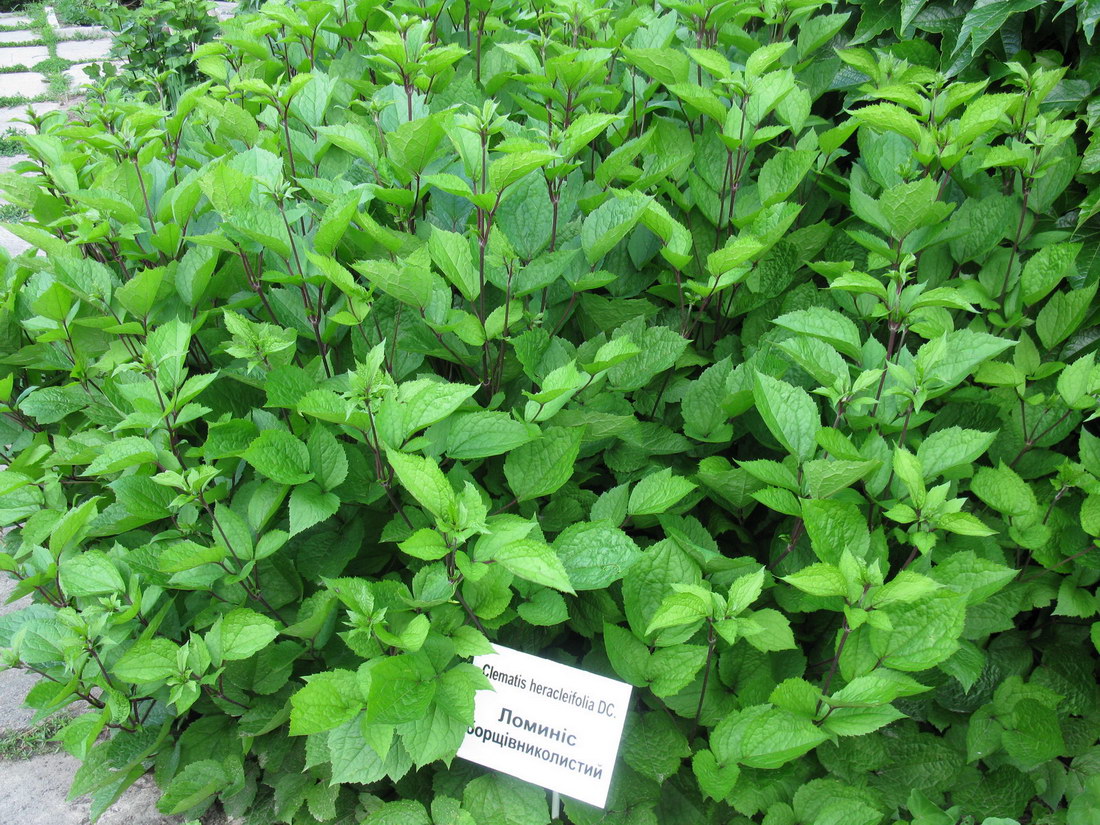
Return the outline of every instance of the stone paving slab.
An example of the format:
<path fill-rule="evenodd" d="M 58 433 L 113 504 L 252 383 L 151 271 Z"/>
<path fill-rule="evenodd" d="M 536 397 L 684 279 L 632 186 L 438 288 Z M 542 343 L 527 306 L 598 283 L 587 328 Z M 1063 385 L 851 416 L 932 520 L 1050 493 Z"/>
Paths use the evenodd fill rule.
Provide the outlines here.
<path fill-rule="evenodd" d="M 66 753 L 56 753 L 14 762 L 0 761 L 0 814 L 3 822 L 21 825 L 90 825 L 90 800 L 87 796 L 71 802 L 65 797 L 80 763 Z M 98 821 L 98 825 L 176 825 L 183 822 L 182 816 L 164 816 L 155 808 L 160 793 L 151 777 L 147 775 L 138 780 Z"/>
<path fill-rule="evenodd" d="M 10 128 L 22 132 L 28 132 L 32 130 L 26 123 L 20 122 L 26 119 L 28 108 L 40 115 L 46 112 L 62 109 L 61 103 L 54 101 L 44 101 L 6 108 L 0 108 L 0 134 L 4 134 Z"/>
<path fill-rule="evenodd" d="M 59 40 L 64 40 L 76 38 L 91 40 L 92 39 L 110 39 L 111 36 L 109 31 L 103 27 L 99 26 L 65 26 L 56 28 L 55 32 Z"/>
<path fill-rule="evenodd" d="M 0 24 L 7 25 L 30 26 L 32 23 L 31 19 L 25 15 L 18 13 L 8 12 L 6 13 L 0 13 Z"/>
<path fill-rule="evenodd" d="M 38 675 L 22 670 L 9 670 L 0 673 L 0 732 L 15 731 L 31 727 L 35 711 L 23 704 L 25 697 L 39 679 Z M 12 235 L 19 243 L 26 243 Z M 11 234 L 4 230 L 4 234 Z M 0 810 L 4 810 L 1 803 Z"/>
<path fill-rule="evenodd" d="M 78 87 L 92 82 L 90 77 L 84 72 L 84 68 L 93 64 L 93 62 L 82 62 L 74 65 L 64 70 L 63 74 L 69 78 L 71 83 L 72 87 Z"/>
<path fill-rule="evenodd" d="M 14 156 L 0 156 L 0 174 L 14 171 L 14 167 L 19 163 L 30 159 L 26 156 L 22 155 L 16 155 Z M 0 604 L 0 616 L 5 612 L 4 605 Z M 0 586 L 0 598 L 3 598 L 3 588 Z M 3 193 L 0 193 L 0 201 L 3 201 Z"/>
<path fill-rule="evenodd" d="M 39 677 L 24 670 L 7 670 L 0 673 L 0 733 L 23 729 L 30 726 L 35 710 L 24 706 L 23 702 L 28 692 L 37 682 Z M 8 605 L 7 600 L 13 592 L 17 582 L 5 573 L 0 580 L 0 615 L 10 613 L 29 605 L 31 601 L 28 596 Z M 10 241 L 29 249 L 28 244 L 8 231 L 0 228 L 0 243 L 7 248 Z M 0 797 L 0 811 L 4 810 L 2 801 Z"/>
<path fill-rule="evenodd" d="M 20 65 L 32 67 L 49 58 L 49 50 L 44 46 L 20 46 L 0 49 L 0 68 L 8 68 Z"/>
<path fill-rule="evenodd" d="M 44 94 L 48 91 L 48 83 L 43 75 L 37 72 L 20 72 L 18 73 L 9 73 L 0 75 L 0 87 L 3 91 L 3 96 L 12 96 L 19 95 L 29 98 L 34 98 Z"/>
<path fill-rule="evenodd" d="M 113 42 L 108 39 L 99 39 L 97 40 L 72 41 L 58 42 L 57 47 L 57 54 L 59 58 L 76 61 L 91 61 L 105 59 L 110 51 Z"/>
<path fill-rule="evenodd" d="M 0 31 L 0 43 L 11 43 L 16 44 L 37 41 L 41 39 L 41 34 L 37 31 L 26 29 L 27 30 L 9 31 Z"/>

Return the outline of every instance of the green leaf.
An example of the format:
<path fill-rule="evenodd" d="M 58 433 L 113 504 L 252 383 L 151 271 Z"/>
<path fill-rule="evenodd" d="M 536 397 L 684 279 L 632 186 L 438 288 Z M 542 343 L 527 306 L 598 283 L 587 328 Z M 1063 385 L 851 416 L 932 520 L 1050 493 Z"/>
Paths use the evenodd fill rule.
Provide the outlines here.
<path fill-rule="evenodd" d="M 681 410 L 684 420 L 684 434 L 693 439 L 716 443 L 724 443 L 729 441 L 733 434 L 733 429 L 729 421 L 730 415 L 723 409 L 722 404 L 727 395 L 726 385 L 732 373 L 731 361 L 727 358 L 708 368 L 686 389 L 681 405 Z"/>
<path fill-rule="evenodd" d="M 958 647 L 965 614 L 965 599 L 951 592 L 938 592 L 889 612 L 893 629 L 889 631 L 871 627 L 871 648 L 885 666 L 907 672 L 927 670 L 950 657 Z"/>
<path fill-rule="evenodd" d="M 279 631 L 274 620 L 248 608 L 237 608 L 223 615 L 211 630 L 207 632 L 205 639 L 215 660 L 223 659 L 228 661 L 246 659 L 268 646 L 277 636 Z"/>
<path fill-rule="evenodd" d="M 802 591 L 811 595 L 825 597 L 846 595 L 848 588 L 842 572 L 832 564 L 816 563 L 806 567 L 791 575 L 782 577 L 784 581 Z"/>
<path fill-rule="evenodd" d="M 360 190 L 353 190 L 337 197 L 327 208 L 314 236 L 314 248 L 319 255 L 326 256 L 332 255 L 340 241 L 347 231 L 352 219 L 356 215 L 362 194 Z"/>
<path fill-rule="evenodd" d="M 509 153 L 491 162 L 489 166 L 489 189 L 499 193 L 535 170 L 545 165 L 555 157 L 551 152 L 539 150 Z"/>
<path fill-rule="evenodd" d="M 423 528 L 414 532 L 408 539 L 399 543 L 399 548 L 404 552 L 416 558 L 430 561 L 442 558 L 448 554 L 449 550 L 443 537 L 438 531 L 427 528 Z"/>
<path fill-rule="evenodd" d="M 951 426 L 932 433 L 925 438 L 918 447 L 916 454 L 923 471 L 925 481 L 931 481 L 937 478 L 945 471 L 956 466 L 972 464 L 987 451 L 992 444 L 997 434 Z"/>
<path fill-rule="evenodd" d="M 738 763 L 747 767 L 775 769 L 815 748 L 827 739 L 827 735 L 805 718 L 771 705 L 756 705 L 730 715 L 721 721 L 712 732 L 710 743 L 716 759 L 722 763 Z"/>
<path fill-rule="evenodd" d="M 759 598 L 762 592 L 766 577 L 763 567 L 755 572 L 739 576 L 731 584 L 726 597 L 726 615 L 735 616 L 743 611 Z"/>
<path fill-rule="evenodd" d="M 956 60 L 949 74 L 954 74 L 970 61 L 963 56 L 963 50 L 968 47 L 967 51 L 970 57 L 977 55 L 980 49 L 1005 23 L 1010 16 L 1030 9 L 1040 5 L 1041 0 L 977 0 L 964 17 L 952 57 Z"/>
<path fill-rule="evenodd" d="M 724 764 L 719 764 L 711 750 L 703 749 L 695 752 L 692 761 L 692 770 L 702 792 L 714 800 L 720 802 L 724 801 L 738 781 L 740 774 L 740 768 L 736 763 Z"/>
<path fill-rule="evenodd" d="M 98 498 L 91 498 L 65 513 L 50 529 L 48 543 L 49 549 L 55 558 L 60 558 L 79 545 L 88 534 L 91 523 L 98 513 Z"/>
<path fill-rule="evenodd" d="M 921 346 L 916 357 L 917 366 L 925 371 L 928 378 L 941 384 L 937 394 L 947 391 L 960 383 L 982 363 L 996 356 L 1013 345 L 1013 341 L 1000 338 L 984 333 L 966 329 L 950 332 Z"/>
<path fill-rule="evenodd" d="M 356 675 L 353 671 L 338 669 L 322 672 L 306 677 L 306 684 L 291 697 L 290 736 L 305 735 L 330 730 L 355 717 L 363 707 Z"/>
<path fill-rule="evenodd" d="M 763 164 L 758 175 L 758 189 L 761 205 L 768 206 L 783 201 L 795 190 L 812 167 L 817 156 L 816 152 L 808 150 L 789 150 L 779 152 Z"/>
<path fill-rule="evenodd" d="M 660 604 L 665 593 L 673 582 L 696 585 L 701 579 L 698 565 L 672 541 L 665 540 L 647 549 L 623 578 L 623 603 L 630 626 L 636 634 L 642 635 Z"/>
<path fill-rule="evenodd" d="M 903 136 L 916 145 L 921 145 L 921 128 L 915 116 L 899 106 L 889 103 L 878 103 L 856 109 L 852 113 L 853 117 L 861 123 L 869 126 L 879 132 L 892 132 Z M 879 226 L 885 230 L 889 228 L 886 226 Z"/>
<path fill-rule="evenodd" d="M 206 801 L 231 784 L 232 780 L 230 773 L 222 763 L 209 759 L 192 762 L 186 765 L 174 776 L 157 804 L 158 809 L 163 813 L 171 815 L 181 813 L 193 808 Z"/>
<path fill-rule="evenodd" d="M 635 66 L 657 81 L 666 86 L 687 80 L 692 67 L 687 56 L 677 49 L 669 48 L 624 48 L 623 53 L 626 60 L 630 65 Z"/>
<path fill-rule="evenodd" d="M 836 459 L 812 460 L 803 464 L 803 473 L 810 496 L 814 498 L 827 498 L 849 487 L 878 468 L 879 461 L 856 461 Z"/>
<path fill-rule="evenodd" d="M 402 383 L 395 394 L 389 395 L 382 404 L 377 417 L 378 429 L 384 442 L 395 447 L 404 444 L 407 439 L 424 428 L 446 419 L 477 391 L 476 386 L 423 379 Z"/>
<path fill-rule="evenodd" d="M 522 502 L 554 493 L 564 485 L 572 475 L 575 461 L 579 453 L 583 428 L 547 427 L 540 438 L 525 444 L 511 451 L 505 460 L 504 474 L 518 501 Z"/>
<path fill-rule="evenodd" d="M 904 713 L 891 705 L 875 707 L 855 708 L 841 708 L 834 710 L 822 724 L 822 731 L 839 736 L 863 736 L 905 717 Z"/>
<path fill-rule="evenodd" d="M 634 229 L 648 205 L 649 199 L 638 193 L 624 192 L 610 198 L 585 218 L 581 230 L 581 243 L 589 264 L 595 265 L 630 232 Z"/>
<path fill-rule="evenodd" d="M 157 637 L 138 640 L 115 664 L 112 669 L 114 676 L 125 683 L 144 684 L 163 681 L 177 674 L 180 669 L 177 659 L 178 647 L 168 639 Z"/>
<path fill-rule="evenodd" d="M 330 431 L 322 426 L 318 425 L 312 429 L 306 445 L 310 458 L 310 469 L 316 482 L 324 491 L 330 491 L 339 486 L 348 475 L 348 461 L 342 445 Z"/>
<path fill-rule="evenodd" d="M 1034 699 L 1024 698 L 1014 705 L 1001 738 L 1004 748 L 1013 759 L 1027 767 L 1039 766 L 1064 754 L 1066 748 L 1056 711 L 1047 705 Z"/>
<path fill-rule="evenodd" d="M 316 483 L 310 482 L 295 487 L 290 497 L 290 535 L 296 535 L 329 518 L 337 512 L 340 506 L 340 499 L 336 494 L 323 491 Z"/>
<path fill-rule="evenodd" d="M 493 558 L 510 572 L 521 578 L 571 594 L 575 592 L 561 560 L 548 545 L 541 541 L 531 538 L 525 538 L 494 550 Z"/>
<path fill-rule="evenodd" d="M 466 784 L 463 793 L 463 807 L 472 814 L 476 822 L 498 825 L 550 825 L 549 808 L 545 792 L 538 787 L 498 773 L 489 773 L 477 777 Z"/>
<path fill-rule="evenodd" d="M 384 803 L 363 820 L 361 825 L 431 825 L 432 820 L 422 802 L 411 800 L 394 800 Z"/>
<path fill-rule="evenodd" d="M 375 661 L 370 669 L 370 687 L 367 699 L 367 724 L 399 724 L 416 720 L 423 716 L 436 693 L 437 685 L 434 672 L 423 660 L 413 655 L 404 654 Z"/>
<path fill-rule="evenodd" d="M 228 554 L 228 550 L 220 545 L 207 546 L 184 540 L 170 543 L 161 553 L 158 559 L 158 568 L 161 572 L 170 573 L 175 573 L 196 568 L 205 564 L 216 563 L 223 560 Z"/>
<path fill-rule="evenodd" d="M 818 408 L 808 393 L 801 389 L 758 372 L 755 377 L 753 395 L 757 409 L 771 433 L 787 451 L 801 461 L 806 461 L 812 458 L 816 450 L 815 436 L 820 426 Z"/>
<path fill-rule="evenodd" d="M 670 467 L 650 474 L 636 484 L 630 494 L 628 505 L 628 514 L 633 516 L 642 515 L 653 515 L 664 513 L 695 488 L 695 484 L 679 476 L 673 476 Z"/>
<path fill-rule="evenodd" d="M 865 518 L 858 508 L 851 504 L 834 500 L 812 500 L 802 500 L 802 511 L 806 532 L 810 539 L 813 550 L 820 561 L 837 565 L 844 550 L 848 550 L 857 558 L 863 558 L 870 548 L 870 537 Z"/>
<path fill-rule="evenodd" d="M 1016 570 L 1005 565 L 978 556 L 971 550 L 955 552 L 934 567 L 930 574 L 932 578 L 965 598 L 967 605 L 975 605 L 986 601 L 1010 582 L 1017 574 Z"/>
<path fill-rule="evenodd" d="M 634 345 L 641 351 L 635 356 L 612 367 L 608 373 L 608 382 L 613 389 L 626 392 L 637 390 L 645 386 L 657 376 L 674 367 L 688 346 L 688 341 L 677 332 L 665 326 L 646 327 L 639 335 L 631 334 Z"/>
<path fill-rule="evenodd" d="M 540 589 L 530 600 L 519 605 L 516 612 L 529 624 L 542 627 L 554 626 L 569 620 L 569 613 L 565 600 L 558 592 L 548 589 Z"/>
<path fill-rule="evenodd" d="M 872 591 L 869 603 L 871 607 L 881 607 L 894 603 L 909 603 L 937 590 L 940 586 L 936 580 L 909 570 L 899 570 L 890 581 Z"/>
<path fill-rule="evenodd" d="M 403 169 L 416 174 L 422 173 L 434 157 L 445 135 L 442 117 L 434 114 L 404 122 L 386 136 L 388 153 Z"/>
<path fill-rule="evenodd" d="M 620 118 L 614 115 L 591 113 L 585 113 L 576 118 L 565 131 L 557 151 L 566 159 L 571 158 Z"/>
<path fill-rule="evenodd" d="M 1045 298 L 1072 270 L 1076 259 L 1083 245 L 1079 243 L 1062 243 L 1045 246 L 1035 253 L 1025 264 L 1021 277 L 1021 287 L 1025 303 L 1030 306 Z"/>
<path fill-rule="evenodd" d="M 1035 496 L 1030 487 L 1015 471 L 1001 462 L 997 468 L 981 467 L 971 481 L 971 491 L 984 502 L 1000 513 L 1011 516 L 1022 516 L 1035 511 L 1038 507 Z"/>
<path fill-rule="evenodd" d="M 314 476 L 309 471 L 309 453 L 305 444 L 285 430 L 269 429 L 262 432 L 252 441 L 241 456 L 261 474 L 281 484 L 292 485 L 301 484 L 310 480 Z"/>
<path fill-rule="evenodd" d="M 687 738 L 670 717 L 658 712 L 651 712 L 643 715 L 625 731 L 622 747 L 623 760 L 641 774 L 660 783 L 677 773 L 683 759 L 691 755 L 692 750 Z"/>
<path fill-rule="evenodd" d="M 895 476 L 899 479 L 908 491 L 915 506 L 923 506 L 926 494 L 926 490 L 923 479 L 923 474 L 919 459 L 906 449 L 899 446 L 894 449 L 892 465 Z"/>
<path fill-rule="evenodd" d="M 856 359 L 861 357 L 861 338 L 857 327 L 852 321 L 837 311 L 818 307 L 814 307 L 788 313 L 773 320 L 774 324 L 794 332 L 812 336 L 829 344 L 843 354 Z"/>
<path fill-rule="evenodd" d="M 156 451 L 152 443 L 145 438 L 131 436 L 122 438 L 106 444 L 85 471 L 85 475 L 99 475 L 117 472 L 129 467 L 153 463 L 156 459 Z"/>
<path fill-rule="evenodd" d="M 854 678 L 843 688 L 824 700 L 832 707 L 862 707 L 886 704 L 900 698 L 916 695 L 930 689 L 907 675 L 880 667 L 868 674 Z"/>
<path fill-rule="evenodd" d="M 648 637 L 660 630 L 694 624 L 710 616 L 713 601 L 708 596 L 694 592 L 676 592 L 666 595 L 646 629 L 645 634 Z"/>
<path fill-rule="evenodd" d="M 507 453 L 537 438 L 541 434 L 537 426 L 518 421 L 506 412 L 481 412 L 455 414 L 434 426 L 428 437 L 443 445 L 443 452 L 455 460 L 474 460 Z"/>
<path fill-rule="evenodd" d="M 457 498 L 454 490 L 435 462 L 425 457 L 387 450 L 387 457 L 401 485 L 427 510 L 439 520 L 448 519 L 456 512 Z"/>
<path fill-rule="evenodd" d="M 763 652 L 790 650 L 797 648 L 789 619 L 777 610 L 770 608 L 744 612 L 739 623 L 740 632 L 751 646 Z"/>
<path fill-rule="evenodd" d="M 571 525 L 561 532 L 553 542 L 553 547 L 559 558 L 570 582 L 576 590 L 595 590 L 605 588 L 621 578 L 641 556 L 638 546 L 626 533 L 611 523 L 604 521 L 591 521 Z"/>
<path fill-rule="evenodd" d="M 1056 292 L 1044 306 L 1036 320 L 1036 331 L 1044 347 L 1050 349 L 1063 341 L 1076 331 L 1084 321 L 1097 290 L 1097 283 L 1067 292 Z"/>
<path fill-rule="evenodd" d="M 1057 383 L 1057 389 L 1064 402 L 1071 408 L 1085 410 L 1095 404 L 1090 391 L 1100 383 L 1100 376 L 1095 368 L 1095 352 L 1090 353 L 1077 359 L 1060 372 Z"/>
<path fill-rule="evenodd" d="M 887 223 L 887 228 L 893 237 L 904 238 L 919 228 L 940 223 L 945 219 L 954 206 L 938 200 L 938 184 L 930 177 L 923 177 L 919 180 L 906 183 L 900 183 L 884 191 L 879 198 L 878 206 Z"/>
<path fill-rule="evenodd" d="M 432 226 L 428 241 L 428 248 L 433 262 L 450 282 L 469 301 L 475 301 L 479 291 L 478 276 L 469 242 L 461 235 Z"/>
<path fill-rule="evenodd" d="M 87 550 L 60 562 L 60 581 L 62 589 L 69 597 L 78 597 L 119 593 L 126 589 L 125 583 L 116 566 L 105 553 L 95 550 Z"/>
<path fill-rule="evenodd" d="M 1100 495 L 1096 494 L 1090 494 L 1082 501 L 1080 513 L 1080 521 L 1082 529 L 1090 535 L 1095 537 L 1100 536 Z"/>

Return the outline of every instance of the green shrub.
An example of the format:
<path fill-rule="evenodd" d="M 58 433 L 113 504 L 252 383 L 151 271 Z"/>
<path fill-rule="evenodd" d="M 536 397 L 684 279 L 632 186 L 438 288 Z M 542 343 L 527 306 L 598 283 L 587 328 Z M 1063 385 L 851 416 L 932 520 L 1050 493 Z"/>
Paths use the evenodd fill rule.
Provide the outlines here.
<path fill-rule="evenodd" d="M 196 815 L 216 800 L 248 822 L 548 823 L 547 798 L 535 788 L 453 759 L 486 679 L 467 661 L 493 641 L 623 679 L 637 688 L 606 814 L 567 800 L 571 823 L 819 823 L 1090 822 L 1100 804 L 1097 677 L 1100 498 L 1096 292 L 1100 265 L 1092 64 L 1060 66 L 1058 54 L 977 50 L 961 78 L 953 48 L 880 27 L 864 47 L 847 44 L 868 18 L 802 0 L 756 4 L 439 4 L 383 8 L 319 1 L 239 16 L 195 56 L 206 78 L 165 110 L 104 90 L 75 122 L 48 114 L 26 145 L 41 174 L 6 179 L 10 200 L 31 214 L 14 232 L 46 252 L 3 264 L 3 524 L 11 526 L 0 562 L 36 604 L 0 619 L 4 662 L 43 674 L 28 700 L 46 716 L 80 698 L 91 706 L 60 733 L 65 748 L 85 761 L 72 788 L 103 808 L 152 766 L 168 813 Z M 963 28 L 988 2 L 945 23 Z"/>
<path fill-rule="evenodd" d="M 219 30 L 216 18 L 212 16 L 213 4 L 205 0 L 150 0 L 134 8 L 108 0 L 98 0 L 104 4 L 98 13 L 98 21 L 113 32 L 114 40 L 110 56 L 122 63 L 120 72 L 110 62 L 102 66 L 110 85 L 130 91 L 152 91 L 160 100 L 173 101 L 189 85 L 200 79 L 192 60 L 195 50 L 215 37 Z"/>
<path fill-rule="evenodd" d="M 103 12 L 116 6 L 115 0 L 56 0 L 53 5 L 59 20 L 66 25 L 85 26 L 99 23 Z"/>

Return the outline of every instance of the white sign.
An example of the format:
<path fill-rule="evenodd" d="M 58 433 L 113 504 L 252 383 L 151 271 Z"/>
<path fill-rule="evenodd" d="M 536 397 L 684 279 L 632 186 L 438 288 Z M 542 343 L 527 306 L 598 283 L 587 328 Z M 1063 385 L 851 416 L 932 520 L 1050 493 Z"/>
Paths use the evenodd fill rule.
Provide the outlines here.
<path fill-rule="evenodd" d="M 475 720 L 458 751 L 457 756 L 601 808 L 605 806 L 632 689 L 628 684 L 494 644 L 496 653 L 475 657 L 474 662 L 492 683 L 494 691 L 478 691 L 475 697 Z"/>

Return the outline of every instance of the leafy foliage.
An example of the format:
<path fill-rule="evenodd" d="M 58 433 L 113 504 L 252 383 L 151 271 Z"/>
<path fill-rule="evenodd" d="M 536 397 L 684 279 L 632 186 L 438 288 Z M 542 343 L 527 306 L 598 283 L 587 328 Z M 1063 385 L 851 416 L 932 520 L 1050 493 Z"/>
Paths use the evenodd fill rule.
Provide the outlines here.
<path fill-rule="evenodd" d="M 95 65 L 90 76 L 99 80 L 101 71 L 108 85 L 132 91 L 151 91 L 158 97 L 173 100 L 188 86 L 201 78 L 193 63 L 194 52 L 199 46 L 214 39 L 220 29 L 213 15 L 213 5 L 207 0 L 147 0 L 138 4 L 121 4 L 113 0 L 95 0 L 96 6 L 85 10 L 85 14 L 110 29 L 114 39 L 111 56 L 120 63 L 120 69 L 112 62 Z"/>
<path fill-rule="evenodd" d="M 162 811 L 196 815 L 216 800 L 248 822 L 548 823 L 548 801 L 539 789 L 453 760 L 486 678 L 466 661 L 496 641 L 616 677 L 637 687 L 607 812 L 566 801 L 571 823 L 1091 823 L 1097 811 L 1100 480 L 1096 301 L 1100 254 L 1093 70 L 1011 47 L 1014 25 L 1047 5 L 900 3 L 834 12 L 817 2 L 734 4 L 439 3 L 389 7 L 321 0 L 242 13 L 193 55 L 205 81 L 153 106 L 105 88 L 76 120 L 47 115 L 27 144 L 33 162 L 2 184 L 31 219 L 10 229 L 46 253 L 3 262 L 3 304 L 3 567 L 36 604 L 0 619 L 4 663 L 43 675 L 28 700 L 46 716 L 81 698 L 91 706 L 60 733 L 65 747 L 85 761 L 73 787 L 103 810 L 150 765 L 163 785 Z M 1077 14 L 1088 50 L 1087 3 L 1053 19 Z"/>

